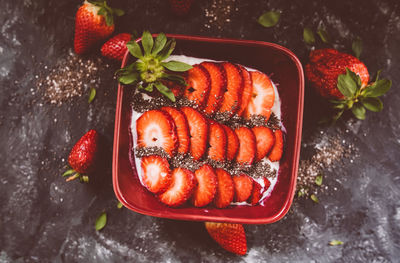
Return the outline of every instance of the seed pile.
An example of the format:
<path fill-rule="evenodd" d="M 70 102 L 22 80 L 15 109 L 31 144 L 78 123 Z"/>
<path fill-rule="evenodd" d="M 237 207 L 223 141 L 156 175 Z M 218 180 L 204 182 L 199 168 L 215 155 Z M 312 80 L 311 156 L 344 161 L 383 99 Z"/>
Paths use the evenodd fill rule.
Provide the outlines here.
<path fill-rule="evenodd" d="M 236 0 L 212 0 L 210 5 L 205 10 L 205 17 L 206 22 L 203 26 L 210 29 L 215 28 L 221 30 L 225 26 L 231 23 L 232 17 L 238 10 L 236 6 Z"/>
<path fill-rule="evenodd" d="M 59 105 L 68 100 L 74 97 L 79 97 L 88 92 L 90 88 L 98 88 L 101 82 L 102 71 L 110 67 L 99 58 L 81 58 L 71 51 L 65 58 L 61 58 L 54 67 L 50 69 L 46 66 L 43 67 L 44 71 L 41 75 L 42 76 L 36 75 L 37 82 L 36 86 L 39 91 L 42 92 L 45 100 L 52 104 Z"/>

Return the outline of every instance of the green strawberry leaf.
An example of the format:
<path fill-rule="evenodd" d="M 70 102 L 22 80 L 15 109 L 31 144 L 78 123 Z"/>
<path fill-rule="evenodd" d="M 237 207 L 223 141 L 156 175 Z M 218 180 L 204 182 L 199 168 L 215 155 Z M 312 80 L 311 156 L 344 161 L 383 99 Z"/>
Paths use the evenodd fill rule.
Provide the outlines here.
<path fill-rule="evenodd" d="M 154 83 L 149 83 L 146 87 L 145 89 L 144 87 L 145 90 L 149 92 L 153 92 Z"/>
<path fill-rule="evenodd" d="M 117 16 L 122 16 L 126 13 L 121 9 L 115 8 L 111 9 L 113 10 L 113 14 L 115 14 Z"/>
<path fill-rule="evenodd" d="M 381 79 L 376 81 L 371 85 L 366 87 L 363 93 L 364 96 L 369 97 L 378 97 L 383 95 L 390 90 L 392 83 L 392 81 L 387 79 Z"/>
<path fill-rule="evenodd" d="M 161 93 L 173 102 L 177 101 L 176 100 L 174 95 L 170 89 L 160 82 L 157 82 L 154 84 L 158 91 Z"/>
<path fill-rule="evenodd" d="M 360 58 L 360 56 L 362 52 L 363 44 L 362 46 L 362 41 L 361 39 L 357 37 L 354 41 L 353 39 L 352 48 L 353 52 L 357 58 Z"/>
<path fill-rule="evenodd" d="M 64 177 L 65 177 L 73 174 L 77 172 L 73 169 L 70 169 L 68 170 L 61 175 Z"/>
<path fill-rule="evenodd" d="M 276 25 L 279 21 L 281 13 L 273 11 L 269 11 L 261 15 L 258 19 L 258 23 L 265 27 L 272 27 Z"/>
<path fill-rule="evenodd" d="M 178 84 L 183 86 L 187 86 L 187 84 L 184 78 L 185 77 L 183 77 L 179 75 L 176 75 L 164 73 L 163 74 L 162 78 L 168 80 L 178 83 Z"/>
<path fill-rule="evenodd" d="M 317 33 L 322 41 L 325 43 L 329 43 L 330 42 L 329 40 L 329 36 L 327 32 L 323 29 L 319 29 L 317 32 Z"/>
<path fill-rule="evenodd" d="M 303 38 L 305 43 L 309 44 L 313 44 L 315 43 L 315 39 L 313 31 L 310 28 L 306 27 L 305 27 L 303 31 Z"/>
<path fill-rule="evenodd" d="M 357 84 L 355 80 L 353 78 L 349 70 L 346 67 L 346 74 L 342 74 L 338 76 L 338 80 L 337 87 L 342 94 L 346 97 L 351 98 L 353 97 L 357 90 Z"/>
<path fill-rule="evenodd" d="M 94 99 L 96 95 L 96 89 L 92 87 L 90 90 L 88 101 L 88 103 L 91 103 Z"/>
<path fill-rule="evenodd" d="M 382 102 L 379 98 L 373 97 L 367 97 L 361 99 L 361 102 L 365 108 L 369 110 L 374 112 L 378 112 L 382 111 L 383 107 L 383 103 Z"/>
<path fill-rule="evenodd" d="M 98 231 L 104 228 L 107 222 L 107 215 L 104 211 L 103 213 L 101 213 L 99 217 L 96 220 L 95 225 L 95 229 Z"/>
<path fill-rule="evenodd" d="M 141 40 L 145 55 L 147 55 L 151 54 L 151 51 L 153 47 L 154 41 L 152 36 L 150 32 L 148 31 L 144 31 L 142 36 Z"/>
<path fill-rule="evenodd" d="M 365 107 L 361 104 L 359 103 L 355 103 L 352 108 L 351 107 L 353 113 L 355 117 L 361 120 L 363 120 L 365 119 L 366 111 Z"/>
<path fill-rule="evenodd" d="M 132 40 L 127 43 L 127 48 L 132 56 L 133 56 L 139 59 L 143 58 L 143 54 L 140 45 L 134 40 Z"/>
<path fill-rule="evenodd" d="M 153 48 L 152 53 L 153 55 L 157 55 L 164 47 L 167 41 L 166 35 L 164 33 L 160 33 L 156 38 Z"/>
<path fill-rule="evenodd" d="M 162 64 L 163 66 L 169 70 L 177 72 L 182 72 L 187 71 L 192 68 L 192 66 L 188 64 L 182 62 L 176 61 L 171 61 L 163 63 Z"/>
<path fill-rule="evenodd" d="M 317 175 L 315 179 L 315 183 L 317 186 L 321 186 L 322 184 L 323 178 L 322 174 L 318 175 Z"/>
<path fill-rule="evenodd" d="M 352 71 L 347 68 L 346 69 L 346 73 L 349 74 L 352 79 L 356 82 L 357 86 L 357 90 L 359 90 L 360 89 L 362 84 L 361 79 L 359 76 L 359 75 Z"/>
<path fill-rule="evenodd" d="M 337 240 L 333 240 L 329 242 L 329 245 L 332 246 L 342 245 L 344 243 L 341 241 Z"/>
<path fill-rule="evenodd" d="M 158 57 L 160 61 L 162 61 L 169 57 L 175 48 L 176 44 L 176 43 L 175 39 L 172 39 L 168 40 L 163 49 L 159 52 Z"/>
<path fill-rule="evenodd" d="M 126 74 L 122 74 L 118 76 L 118 81 L 123 84 L 127 85 L 132 84 L 139 79 L 139 74 L 136 72 L 127 72 Z"/>

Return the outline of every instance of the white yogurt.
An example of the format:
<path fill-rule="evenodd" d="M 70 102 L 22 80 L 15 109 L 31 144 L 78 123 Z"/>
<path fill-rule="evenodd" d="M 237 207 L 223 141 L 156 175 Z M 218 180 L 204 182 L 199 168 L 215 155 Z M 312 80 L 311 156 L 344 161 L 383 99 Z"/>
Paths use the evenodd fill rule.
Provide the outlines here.
<path fill-rule="evenodd" d="M 278 177 L 279 166 L 279 162 L 272 162 L 266 157 L 260 161 L 266 163 L 272 168 L 276 170 L 276 176 L 273 178 L 267 178 L 270 180 L 271 184 L 260 200 L 260 202 L 269 196 L 273 190 L 276 184 Z M 184 56 L 185 55 L 172 55 L 166 60 L 169 61 L 174 60 L 183 62 L 192 65 L 199 64 L 204 61 L 219 62 L 214 60 Z M 130 127 L 133 141 L 133 145 L 136 146 L 137 144 L 136 121 L 142 114 L 132 109 L 131 123 Z M 280 120 L 281 117 L 281 103 L 278 91 L 276 85 L 272 82 L 275 92 L 275 97 L 274 104 L 271 110 Z M 139 178 L 139 179 L 143 185 L 142 178 L 141 162 L 140 158 L 135 157 L 135 162 Z M 262 178 L 257 178 L 256 180 L 261 186 L 263 190 L 265 186 Z M 245 202 L 239 202 L 237 203 L 230 203 L 233 205 L 250 205 Z M 256 69 L 245 67 L 249 71 L 256 71 Z M 150 99 L 149 95 L 143 94 L 145 99 Z"/>

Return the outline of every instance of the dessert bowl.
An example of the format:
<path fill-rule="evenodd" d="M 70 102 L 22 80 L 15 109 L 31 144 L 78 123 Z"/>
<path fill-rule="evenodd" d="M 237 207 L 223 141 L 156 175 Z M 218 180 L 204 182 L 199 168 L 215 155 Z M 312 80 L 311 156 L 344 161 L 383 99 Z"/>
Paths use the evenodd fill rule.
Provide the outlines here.
<path fill-rule="evenodd" d="M 281 104 L 281 120 L 286 132 L 284 155 L 280 162 L 277 182 L 270 196 L 257 206 L 233 205 L 221 210 L 211 206 L 200 208 L 186 206 L 175 208 L 164 205 L 140 183 L 136 169 L 131 165 L 130 156 L 132 148 L 129 129 L 131 121 L 131 100 L 132 87 L 119 85 L 117 97 L 113 153 L 113 185 L 116 196 L 124 206 L 136 212 L 147 215 L 180 220 L 226 222 L 248 224 L 266 224 L 275 222 L 282 218 L 289 210 L 295 193 L 301 140 L 304 88 L 304 77 L 301 63 L 293 53 L 284 47 L 271 43 L 256 41 L 224 39 L 178 35 L 166 35 L 170 38 L 175 38 L 177 43 L 174 55 L 184 55 L 193 57 L 210 59 L 218 61 L 227 61 L 239 64 L 262 71 L 269 75 L 278 88 Z M 127 52 L 122 63 L 123 68 L 132 58 Z"/>

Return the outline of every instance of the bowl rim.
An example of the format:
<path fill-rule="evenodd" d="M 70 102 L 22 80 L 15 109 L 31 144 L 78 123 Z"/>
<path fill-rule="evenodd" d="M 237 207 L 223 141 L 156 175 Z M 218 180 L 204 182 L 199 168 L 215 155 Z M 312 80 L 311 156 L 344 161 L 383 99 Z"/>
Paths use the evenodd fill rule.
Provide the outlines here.
<path fill-rule="evenodd" d="M 118 200 L 126 207 L 138 213 L 150 216 L 179 220 L 202 221 L 224 222 L 248 224 L 268 224 L 276 222 L 284 217 L 289 210 L 293 201 L 296 188 L 299 162 L 303 120 L 304 94 L 304 88 L 305 84 L 303 67 L 300 61 L 294 53 L 288 49 L 278 44 L 268 42 L 253 40 L 248 40 L 225 38 L 220 38 L 197 36 L 174 34 L 165 34 L 169 38 L 175 38 L 181 40 L 220 43 L 243 45 L 266 46 L 275 49 L 284 53 L 293 61 L 296 67 L 299 81 L 299 104 L 296 118 L 297 120 L 296 132 L 294 158 L 295 161 L 292 170 L 289 192 L 283 205 L 279 212 L 273 216 L 265 218 L 231 218 L 224 216 L 201 215 L 193 214 L 178 214 L 160 210 L 154 211 L 146 211 L 132 205 L 124 199 L 123 195 L 120 190 L 118 182 L 119 146 L 119 137 L 122 112 L 122 101 L 124 90 L 124 86 L 118 83 L 117 101 L 115 117 L 113 148 L 113 160 L 112 165 L 113 189 Z M 121 68 L 125 66 L 128 60 L 129 54 L 127 50 L 121 64 Z M 142 39 L 139 38 L 134 41 L 138 42 Z M 153 37 L 159 35 L 153 33 Z"/>

